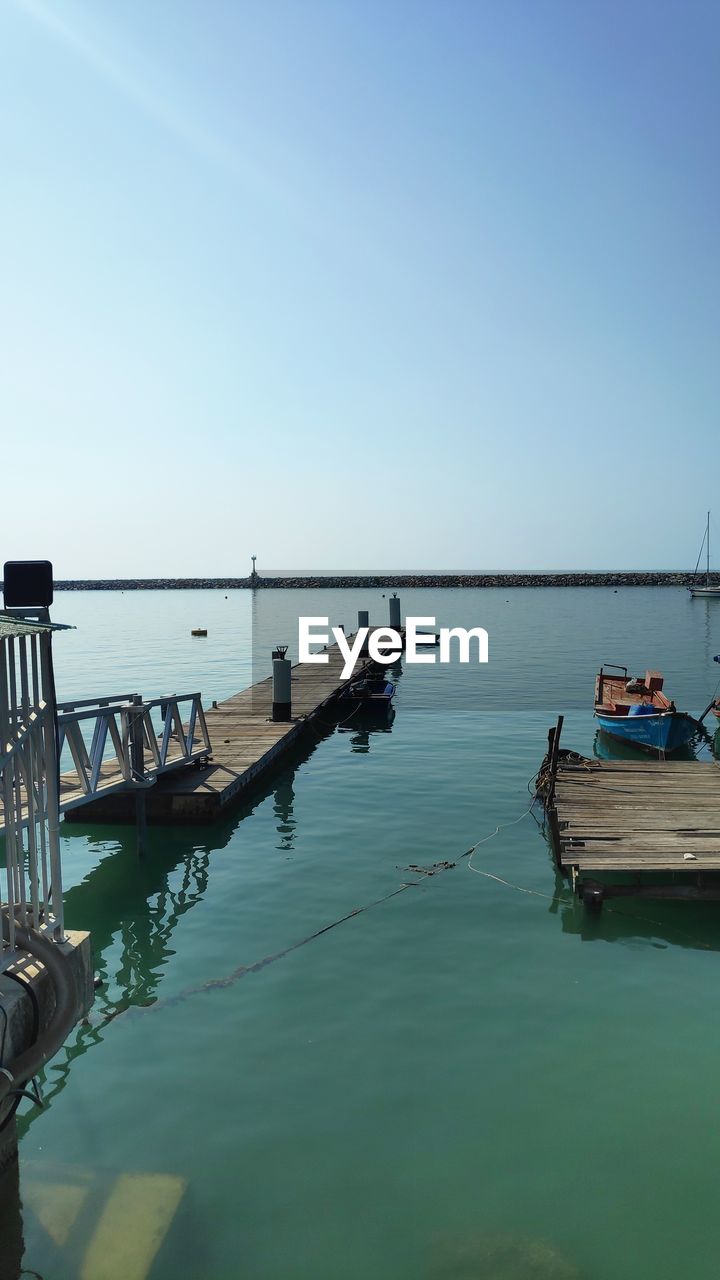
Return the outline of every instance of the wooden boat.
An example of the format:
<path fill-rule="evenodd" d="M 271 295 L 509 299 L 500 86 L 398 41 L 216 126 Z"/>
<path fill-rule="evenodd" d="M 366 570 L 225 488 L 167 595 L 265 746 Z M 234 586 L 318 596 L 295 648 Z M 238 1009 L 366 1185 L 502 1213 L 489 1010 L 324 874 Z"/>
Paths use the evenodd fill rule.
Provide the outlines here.
<path fill-rule="evenodd" d="M 674 703 L 662 692 L 664 681 L 660 672 L 648 670 L 644 678 L 631 678 L 626 667 L 604 664 L 596 677 L 594 715 L 602 732 L 626 744 L 663 756 L 681 748 L 691 739 L 700 726 L 694 718 L 683 712 L 678 712 Z"/>
<path fill-rule="evenodd" d="M 698 559 L 698 565 L 704 545 L 706 549 L 706 564 L 705 585 L 698 584 L 694 581 L 688 589 L 692 598 L 720 598 L 720 584 L 710 585 L 710 513 L 708 510 L 706 528 Z M 697 575 L 697 563 L 696 565 L 695 575 Z"/>

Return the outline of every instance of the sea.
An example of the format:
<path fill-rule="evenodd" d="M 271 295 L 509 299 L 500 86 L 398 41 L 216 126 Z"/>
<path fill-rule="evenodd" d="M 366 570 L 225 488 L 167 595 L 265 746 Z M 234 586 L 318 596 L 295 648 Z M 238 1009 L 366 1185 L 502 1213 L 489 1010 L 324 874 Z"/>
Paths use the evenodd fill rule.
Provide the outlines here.
<path fill-rule="evenodd" d="M 661 588 L 403 590 L 401 612 L 447 626 L 483 626 L 489 634 L 489 663 L 394 667 L 396 714 L 388 724 L 310 732 L 304 747 L 239 809 L 214 827 L 151 827 L 140 859 L 132 826 L 62 823 L 66 924 L 91 931 L 98 986 L 94 1008 L 40 1078 L 45 1105 L 21 1104 L 19 1183 L 3 1202 L 0 1274 L 59 1280 L 633 1280 L 716 1280 L 720 1250 L 716 1179 L 720 1150 L 716 1118 L 720 1023 L 713 1017 L 720 973 L 720 905 L 616 900 L 589 917 L 556 873 L 532 787 L 552 725 L 564 715 L 563 745 L 589 756 L 610 750 L 596 735 L 592 713 L 594 675 L 602 662 L 661 670 L 676 705 L 697 715 L 708 705 L 720 677 L 720 601 L 692 600 L 684 589 Z M 276 643 L 296 652 L 298 616 L 324 617 L 353 631 L 361 608 L 375 625 L 388 622 L 388 591 L 264 589 L 256 591 L 65 592 L 56 594 L 52 618 L 74 626 L 53 641 L 59 699 L 139 692 L 147 697 L 201 691 L 207 707 L 268 673 Z M 720 754 L 713 724 L 693 745 L 699 759 Z"/>

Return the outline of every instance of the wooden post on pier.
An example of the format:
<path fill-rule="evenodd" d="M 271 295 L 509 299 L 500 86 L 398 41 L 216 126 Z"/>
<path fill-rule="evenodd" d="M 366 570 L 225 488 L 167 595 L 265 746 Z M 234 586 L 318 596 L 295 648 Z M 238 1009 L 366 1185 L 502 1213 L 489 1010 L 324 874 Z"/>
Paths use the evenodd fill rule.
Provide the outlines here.
<path fill-rule="evenodd" d="M 555 792 L 559 755 L 559 747 L 564 718 L 560 714 L 556 726 L 549 731 L 548 740 L 549 770 L 550 779 L 545 802 L 546 812 L 550 828 L 553 851 L 556 865 L 559 869 L 561 865 L 560 834 L 559 824 L 555 804 Z"/>

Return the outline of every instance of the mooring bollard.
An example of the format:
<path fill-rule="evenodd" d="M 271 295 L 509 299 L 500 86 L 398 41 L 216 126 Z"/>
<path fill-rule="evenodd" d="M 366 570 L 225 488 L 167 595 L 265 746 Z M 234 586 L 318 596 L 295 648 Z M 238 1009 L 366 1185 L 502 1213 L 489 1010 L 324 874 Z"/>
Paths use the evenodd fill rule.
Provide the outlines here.
<path fill-rule="evenodd" d="M 369 612 L 366 610 L 358 610 L 358 631 L 369 626 Z M 362 657 L 368 654 L 368 646 L 369 634 L 363 644 L 360 651 Z"/>
<path fill-rule="evenodd" d="M 272 702 L 272 720 L 279 722 L 291 720 L 291 661 L 286 657 L 288 646 L 279 645 L 272 651 L 273 669 Z"/>
<path fill-rule="evenodd" d="M 393 593 L 389 600 L 389 623 L 391 628 L 397 630 L 401 630 L 401 622 L 400 601 L 397 593 Z"/>

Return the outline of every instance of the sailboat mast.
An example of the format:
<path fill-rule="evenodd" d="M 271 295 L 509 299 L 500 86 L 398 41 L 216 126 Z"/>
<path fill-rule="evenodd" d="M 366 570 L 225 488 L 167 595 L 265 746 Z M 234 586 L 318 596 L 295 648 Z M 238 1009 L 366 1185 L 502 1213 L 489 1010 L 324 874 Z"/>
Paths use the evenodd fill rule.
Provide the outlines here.
<path fill-rule="evenodd" d="M 708 511 L 707 516 L 706 539 L 707 545 L 706 552 L 707 550 L 706 567 L 706 586 L 709 586 L 709 580 L 710 548 L 710 511 Z"/>

